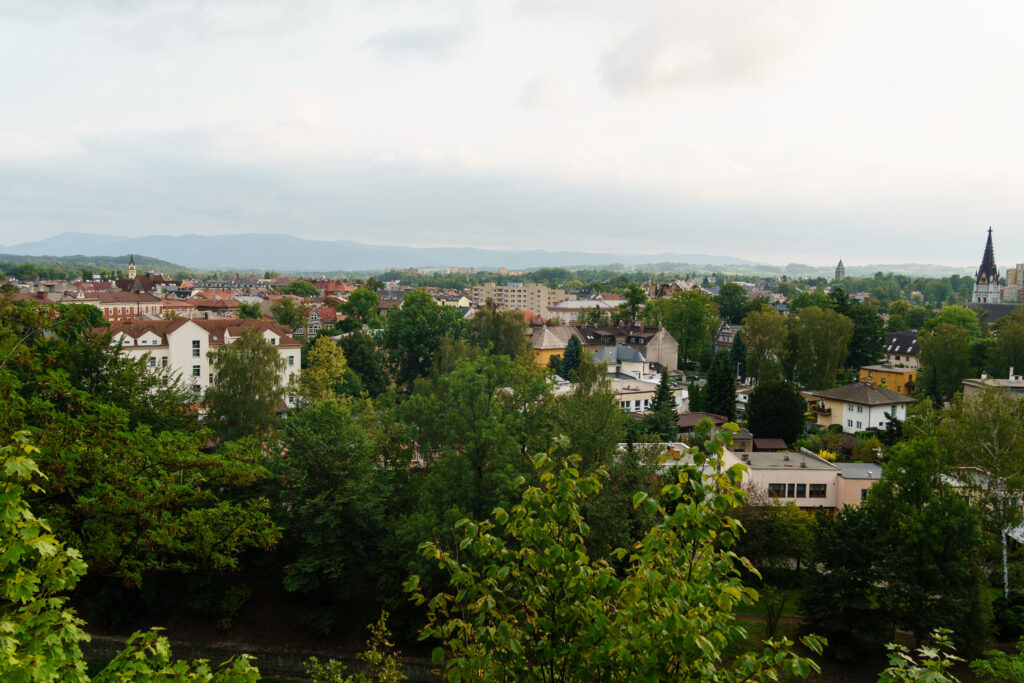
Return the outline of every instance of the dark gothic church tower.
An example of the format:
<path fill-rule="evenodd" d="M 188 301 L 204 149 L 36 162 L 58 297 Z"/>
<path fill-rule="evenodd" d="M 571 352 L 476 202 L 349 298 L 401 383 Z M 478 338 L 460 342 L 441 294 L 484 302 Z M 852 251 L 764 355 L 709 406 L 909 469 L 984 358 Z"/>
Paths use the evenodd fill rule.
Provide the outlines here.
<path fill-rule="evenodd" d="M 982 262 L 976 274 L 976 279 L 972 294 L 972 303 L 1000 303 L 1001 299 L 998 270 L 995 263 L 992 239 L 992 230 L 990 226 Z"/>

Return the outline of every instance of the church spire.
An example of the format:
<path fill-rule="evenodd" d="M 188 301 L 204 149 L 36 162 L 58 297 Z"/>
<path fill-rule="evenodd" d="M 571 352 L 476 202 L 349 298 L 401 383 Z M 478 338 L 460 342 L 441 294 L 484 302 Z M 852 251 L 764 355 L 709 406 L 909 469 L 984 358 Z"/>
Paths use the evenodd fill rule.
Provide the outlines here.
<path fill-rule="evenodd" d="M 993 284 L 998 283 L 998 271 L 995 263 L 992 239 L 992 228 L 990 227 L 988 231 L 988 237 L 982 261 L 979 269 L 976 274 L 976 283 L 981 284 Z"/>
<path fill-rule="evenodd" d="M 133 254 L 130 254 L 130 260 L 128 266 L 128 279 L 135 279 L 137 276 L 137 272 Z"/>

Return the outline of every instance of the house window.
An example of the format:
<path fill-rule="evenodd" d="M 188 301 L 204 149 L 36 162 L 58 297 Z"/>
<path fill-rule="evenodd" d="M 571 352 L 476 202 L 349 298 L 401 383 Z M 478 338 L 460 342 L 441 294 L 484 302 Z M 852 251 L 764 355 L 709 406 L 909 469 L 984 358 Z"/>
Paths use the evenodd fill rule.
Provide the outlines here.
<path fill-rule="evenodd" d="M 785 494 L 786 485 L 781 483 L 774 484 L 769 484 L 768 489 L 768 495 L 772 498 L 776 498 L 783 497 Z"/>
<path fill-rule="evenodd" d="M 288 365 L 290 366 L 294 366 L 294 356 L 289 356 L 288 359 Z"/>
<path fill-rule="evenodd" d="M 806 490 L 807 484 L 797 484 L 796 498 L 806 498 Z"/>
<path fill-rule="evenodd" d="M 857 412 L 859 413 L 863 413 L 863 406 L 857 406 Z"/>
<path fill-rule="evenodd" d="M 156 365 L 156 358 L 152 356 L 150 356 L 148 360 L 148 363 L 150 367 L 155 367 Z"/>
<path fill-rule="evenodd" d="M 856 426 L 857 429 L 861 429 L 862 427 L 862 423 L 861 421 L 857 421 Z"/>
<path fill-rule="evenodd" d="M 201 366 L 195 364 L 192 368 L 192 376 L 196 378 L 200 377 L 201 375 Z"/>
<path fill-rule="evenodd" d="M 164 355 L 161 359 L 161 365 L 163 366 L 167 366 L 168 364 L 168 357 Z"/>
<path fill-rule="evenodd" d="M 847 426 L 851 428 L 853 427 L 853 422 L 852 420 L 848 420 L 847 422 Z"/>
<path fill-rule="evenodd" d="M 277 338 L 272 338 L 271 337 L 270 342 L 272 345 L 277 345 Z"/>
<path fill-rule="evenodd" d="M 791 498 L 795 496 L 795 484 L 791 483 L 788 486 L 787 493 L 787 497 Z"/>
<path fill-rule="evenodd" d="M 200 357 L 200 340 L 192 340 L 192 357 Z"/>
<path fill-rule="evenodd" d="M 213 383 L 213 375 L 211 372 L 208 376 L 208 382 L 211 386 Z"/>
<path fill-rule="evenodd" d="M 201 393 L 201 389 L 199 385 L 193 385 L 192 389 L 194 398 L 198 399 L 199 398 Z"/>
<path fill-rule="evenodd" d="M 864 501 L 867 497 L 869 489 L 866 488 L 861 490 L 861 501 Z"/>
<path fill-rule="evenodd" d="M 849 412 L 853 412 L 854 408 L 852 404 L 848 404 L 848 410 Z"/>
<path fill-rule="evenodd" d="M 827 484 L 809 484 L 809 497 L 814 498 L 822 498 L 826 497 Z"/>

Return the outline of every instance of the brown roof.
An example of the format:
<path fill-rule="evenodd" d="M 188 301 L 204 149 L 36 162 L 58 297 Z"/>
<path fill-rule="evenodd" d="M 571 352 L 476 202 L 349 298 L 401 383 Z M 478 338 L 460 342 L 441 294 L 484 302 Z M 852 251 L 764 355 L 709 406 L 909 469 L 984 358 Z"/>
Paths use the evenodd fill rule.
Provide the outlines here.
<path fill-rule="evenodd" d="M 86 294 L 83 299 L 74 299 L 78 301 L 90 302 L 95 301 L 101 304 L 150 304 L 161 303 L 161 299 L 151 294 L 139 292 L 95 292 L 90 294 Z"/>
<path fill-rule="evenodd" d="M 785 451 L 788 447 L 785 441 L 780 438 L 754 438 L 754 446 L 755 450 L 764 451 Z"/>
<path fill-rule="evenodd" d="M 689 412 L 678 415 L 677 424 L 681 429 L 691 429 L 697 425 L 703 419 L 709 419 L 715 426 L 719 426 L 729 421 L 728 417 L 720 415 L 703 412 Z"/>
<path fill-rule="evenodd" d="M 916 400 L 885 388 L 874 388 L 864 383 L 856 382 L 844 386 L 818 391 L 811 391 L 805 392 L 810 396 L 864 405 L 883 405 L 897 403 L 912 403 Z"/>
<path fill-rule="evenodd" d="M 281 336 L 280 346 L 302 346 L 291 335 L 291 329 L 287 326 L 251 319 L 191 320 L 180 318 L 173 320 L 133 320 L 113 322 L 110 327 L 111 334 L 116 335 L 122 333 L 134 338 L 138 338 L 147 332 L 151 332 L 163 338 L 166 344 L 166 335 L 189 323 L 198 325 L 210 334 L 210 344 L 215 346 L 223 343 L 226 333 L 235 338 L 247 331 L 261 333 L 268 329 Z"/>

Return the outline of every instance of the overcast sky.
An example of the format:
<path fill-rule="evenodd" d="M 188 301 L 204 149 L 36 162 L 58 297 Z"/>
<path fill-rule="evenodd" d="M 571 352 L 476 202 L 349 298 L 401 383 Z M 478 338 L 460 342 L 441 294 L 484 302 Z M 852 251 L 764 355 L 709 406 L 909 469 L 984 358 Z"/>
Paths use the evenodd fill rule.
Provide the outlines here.
<path fill-rule="evenodd" d="M 0 244 L 9 245 L 72 231 L 122 235 L 263 232 L 396 244 L 727 254 L 772 263 L 980 263 L 987 227 L 992 224 L 999 269 L 1024 259 L 1024 53 L 1019 35 L 1024 7 L 1020 3 L 677 0 L 362 0 L 0 0 Z"/>

